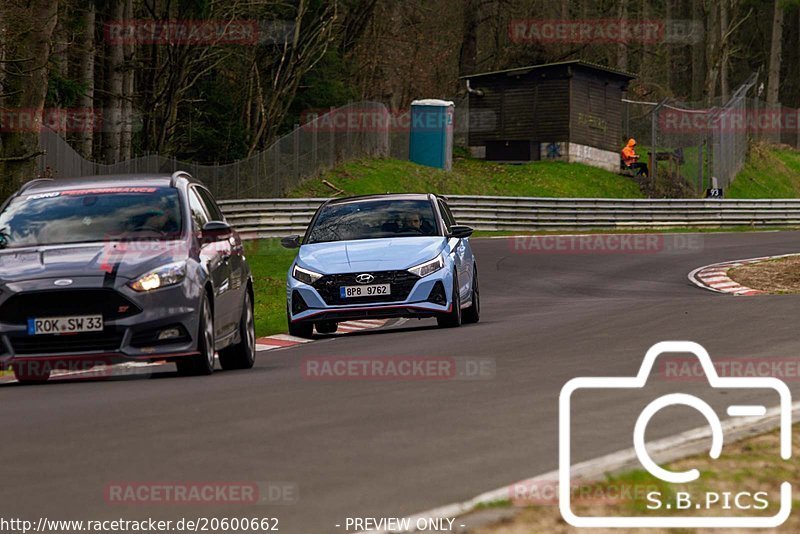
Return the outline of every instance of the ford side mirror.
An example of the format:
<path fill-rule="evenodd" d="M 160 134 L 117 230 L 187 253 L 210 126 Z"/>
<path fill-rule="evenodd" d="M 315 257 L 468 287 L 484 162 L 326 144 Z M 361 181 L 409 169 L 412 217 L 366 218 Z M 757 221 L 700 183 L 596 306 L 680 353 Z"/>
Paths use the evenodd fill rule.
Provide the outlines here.
<path fill-rule="evenodd" d="M 230 237 L 233 231 L 231 226 L 227 222 L 219 221 L 209 221 L 203 225 L 201 236 L 204 242 L 213 242 L 222 240 Z"/>
<path fill-rule="evenodd" d="M 300 235 L 292 235 L 285 237 L 281 238 L 281 245 L 286 248 L 291 249 L 295 249 L 300 247 Z"/>
<path fill-rule="evenodd" d="M 448 236 L 454 238 L 466 238 L 471 236 L 474 231 L 474 229 L 468 226 L 460 225 L 455 225 L 450 227 Z"/>

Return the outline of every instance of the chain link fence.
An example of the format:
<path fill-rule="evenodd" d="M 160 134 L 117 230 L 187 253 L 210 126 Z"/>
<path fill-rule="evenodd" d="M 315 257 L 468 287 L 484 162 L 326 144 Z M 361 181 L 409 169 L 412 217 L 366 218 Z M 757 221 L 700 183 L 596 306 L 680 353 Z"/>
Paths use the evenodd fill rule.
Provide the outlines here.
<path fill-rule="evenodd" d="M 717 99 L 710 103 L 690 103 L 669 99 L 658 102 L 642 102 L 625 100 L 623 116 L 623 130 L 627 138 L 636 138 L 639 151 L 650 168 L 650 176 L 643 185 L 651 188 L 651 192 L 668 196 L 688 196 L 699 195 L 712 186 L 726 189 L 744 166 L 750 142 L 788 145 L 800 149 L 800 110 L 784 108 L 780 105 L 769 105 L 756 97 L 748 96 L 756 86 L 757 76 L 752 74 L 727 100 Z"/>
<path fill-rule="evenodd" d="M 70 146 L 64 138 L 56 132 L 43 129 L 40 138 L 40 147 L 44 154 L 38 158 L 39 175 L 61 178 L 114 174 L 140 174 L 171 173 L 177 170 L 186 171 L 207 185 L 218 199 L 267 198 L 282 197 L 302 182 L 344 162 L 357 159 L 389 157 L 408 160 L 409 144 L 410 111 L 406 110 L 394 111 L 377 102 L 357 102 L 320 113 L 309 113 L 304 115 L 305 122 L 258 154 L 229 164 L 208 165 L 193 163 L 159 155 L 148 155 L 112 164 L 95 163 L 84 158 Z M 456 144 L 465 141 L 468 114 L 466 100 L 462 98 L 456 102 Z"/>

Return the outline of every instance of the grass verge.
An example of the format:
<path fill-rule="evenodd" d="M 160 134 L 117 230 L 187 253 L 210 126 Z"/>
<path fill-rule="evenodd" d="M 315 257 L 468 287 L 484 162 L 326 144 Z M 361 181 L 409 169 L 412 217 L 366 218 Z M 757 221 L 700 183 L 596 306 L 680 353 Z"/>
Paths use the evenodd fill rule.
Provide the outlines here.
<path fill-rule="evenodd" d="M 714 461 L 706 455 L 699 455 L 674 462 L 666 468 L 677 472 L 697 467 L 702 475 L 698 481 L 683 485 L 668 485 L 643 471 L 630 472 L 594 483 L 572 488 L 573 511 L 580 516 L 611 515 L 615 516 L 650 515 L 682 516 L 687 515 L 739 516 L 752 515 L 769 516 L 777 513 L 778 489 L 782 481 L 796 482 L 800 477 L 800 460 L 795 457 L 788 461 L 780 460 L 778 430 L 734 443 L 725 443 L 721 457 Z M 506 505 L 510 513 L 495 521 L 469 531 L 474 534 L 520 534 L 534 532 L 563 533 L 579 531 L 563 522 L 558 509 L 558 502 L 553 497 L 553 487 L 523 488 L 524 498 Z M 762 511 L 743 510 L 736 507 L 734 499 L 739 494 L 741 506 L 754 504 L 752 497 L 759 492 L 768 492 L 769 506 Z M 800 517 L 794 513 L 777 532 L 800 532 Z M 683 510 L 675 510 L 679 491 L 691 495 L 691 506 Z M 661 510 L 647 510 L 657 502 L 646 497 L 652 492 L 660 492 Z M 793 435 L 793 447 L 800 445 L 800 428 L 795 425 Z M 697 532 L 692 530 L 647 529 L 646 532 Z M 720 496 L 720 501 L 706 509 L 705 504 L 716 495 Z M 671 509 L 666 509 L 667 502 L 673 505 Z M 724 508 L 727 494 L 728 508 Z M 699 510 L 695 505 L 703 503 Z"/>
<path fill-rule="evenodd" d="M 254 307 L 257 337 L 286 332 L 287 328 L 285 311 L 286 301 L 286 276 L 288 269 L 296 254 L 296 250 L 292 250 L 281 247 L 279 239 L 264 239 L 245 242 L 245 253 L 253 275 L 255 302 Z"/>
<path fill-rule="evenodd" d="M 727 275 L 733 280 L 746 287 L 776 294 L 800 294 L 800 256 L 788 256 L 790 257 L 769 260 L 748 264 L 728 270 Z"/>
<path fill-rule="evenodd" d="M 745 166 L 725 192 L 725 198 L 800 198 L 800 152 L 790 149 L 773 148 L 760 144 L 755 144 L 751 146 Z"/>
<path fill-rule="evenodd" d="M 636 198 L 643 198 L 638 185 L 630 178 L 597 168 L 580 164 L 546 161 L 523 164 L 503 164 L 465 157 L 456 157 L 451 172 L 394 159 L 364 159 L 346 163 L 302 184 L 290 193 L 289 197 L 328 197 L 334 194 L 334 190 L 324 184 L 326 180 L 345 192 L 343 196 L 396 192 L 434 192 L 445 194 L 556 197 Z"/>
<path fill-rule="evenodd" d="M 443 194 L 593 198 L 645 198 L 634 179 L 590 166 L 560 162 L 542 161 L 515 165 L 497 163 L 458 155 L 454 160 L 452 172 L 448 172 L 395 159 L 365 159 L 348 162 L 305 182 L 291 192 L 289 197 L 330 197 L 336 192 L 322 181 L 325 180 L 344 192 L 342 196 L 395 192 L 437 192 Z M 778 148 L 762 144 L 754 144 L 750 149 L 745 166 L 725 192 L 725 197 L 738 199 L 757 198 L 800 198 L 800 152 L 789 148 Z M 687 152 L 687 167 L 683 170 L 693 188 L 696 173 L 693 155 Z M 646 149 L 643 149 L 643 161 L 646 161 Z"/>

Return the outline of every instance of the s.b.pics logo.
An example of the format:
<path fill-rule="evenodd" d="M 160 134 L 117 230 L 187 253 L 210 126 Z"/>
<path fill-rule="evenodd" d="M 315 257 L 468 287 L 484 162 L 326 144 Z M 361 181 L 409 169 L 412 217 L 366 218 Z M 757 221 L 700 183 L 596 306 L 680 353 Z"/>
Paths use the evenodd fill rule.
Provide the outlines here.
<path fill-rule="evenodd" d="M 784 382 L 774 377 L 719 377 L 707 351 L 696 343 L 681 340 L 656 343 L 647 352 L 637 375 L 629 377 L 584 377 L 572 379 L 563 386 L 559 400 L 559 505 L 562 517 L 575 527 L 744 528 L 770 528 L 783 524 L 790 515 L 792 503 L 791 483 L 779 478 L 791 456 L 792 407 L 790 390 Z M 571 461 L 574 447 L 584 456 L 603 445 L 601 434 L 604 428 L 611 432 L 612 440 L 628 435 L 634 452 L 629 459 L 643 471 L 634 478 L 641 484 L 657 484 L 658 488 L 648 492 L 640 505 L 598 513 L 598 508 L 581 508 L 572 501 L 573 470 L 579 473 Z M 691 353 L 697 358 L 708 382 L 681 383 L 681 392 L 674 392 L 675 382 L 660 381 L 652 372 L 656 360 L 662 353 Z M 772 420 L 779 426 L 778 444 L 753 450 L 741 446 L 736 457 L 741 467 L 733 460 L 721 461 L 724 447 L 736 448 L 723 434 L 762 424 L 765 429 Z M 690 461 L 676 461 L 682 456 L 674 452 L 692 442 L 709 445 L 708 460 L 695 458 Z M 602 417 L 606 424 L 584 429 L 573 423 L 573 415 L 585 415 L 589 409 L 592 421 Z M 724 472 L 736 469 L 751 473 L 756 465 L 760 472 L 773 475 L 758 478 L 756 486 L 746 484 L 739 473 Z M 696 419 L 700 430 L 680 433 L 681 439 L 675 439 L 673 428 L 685 428 Z M 672 458 L 677 462 L 666 469 L 658 461 Z M 645 434 L 661 439 L 648 444 Z M 699 469 L 691 463 L 698 462 L 709 466 Z M 719 413 L 728 415 L 723 421 Z"/>

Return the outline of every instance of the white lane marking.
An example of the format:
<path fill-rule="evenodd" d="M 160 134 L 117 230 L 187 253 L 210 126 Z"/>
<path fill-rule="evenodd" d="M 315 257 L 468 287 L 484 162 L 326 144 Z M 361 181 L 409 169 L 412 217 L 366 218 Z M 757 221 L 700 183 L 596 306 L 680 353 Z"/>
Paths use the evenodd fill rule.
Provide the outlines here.
<path fill-rule="evenodd" d="M 275 335 L 269 336 L 266 338 L 261 338 L 262 342 L 264 340 L 273 339 L 277 340 L 294 342 L 299 343 L 307 343 L 313 340 L 293 336 L 286 334 L 277 334 Z"/>
<path fill-rule="evenodd" d="M 732 417 L 737 416 L 747 417 L 752 416 L 763 416 L 766 414 L 767 410 L 766 406 L 760 405 L 732 405 L 727 408 L 727 414 Z"/>
<path fill-rule="evenodd" d="M 729 267 L 718 269 L 720 268 L 709 269 L 705 269 L 700 272 L 698 276 L 723 276 L 728 272 Z"/>
<path fill-rule="evenodd" d="M 708 277 L 700 275 L 700 279 L 707 283 L 712 283 L 729 280 L 730 279 L 726 276 L 718 276 Z"/>
<path fill-rule="evenodd" d="M 732 281 L 728 282 L 722 283 L 716 283 L 712 286 L 718 289 L 735 288 L 741 288 L 745 287 L 737 283 Z"/>
<path fill-rule="evenodd" d="M 349 322 L 341 323 L 348 326 L 349 327 L 353 327 L 365 329 L 372 328 L 373 328 L 377 325 L 360 321 L 347 321 Z"/>

